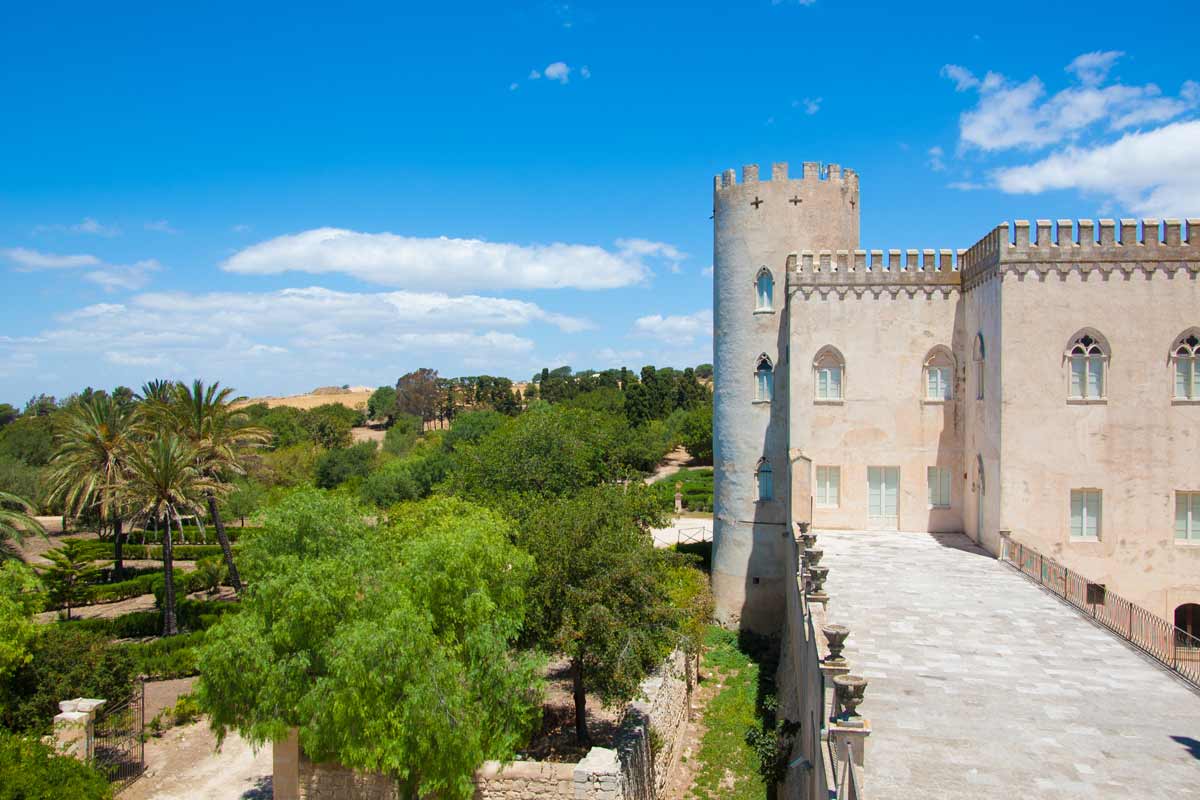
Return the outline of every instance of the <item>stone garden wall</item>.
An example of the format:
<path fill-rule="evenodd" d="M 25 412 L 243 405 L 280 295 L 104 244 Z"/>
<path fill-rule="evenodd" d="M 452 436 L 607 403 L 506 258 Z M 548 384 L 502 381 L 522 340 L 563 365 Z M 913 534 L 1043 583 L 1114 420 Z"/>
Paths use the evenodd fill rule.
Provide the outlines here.
<path fill-rule="evenodd" d="M 477 800 L 658 800 L 671 771 L 679 760 L 695 676 L 695 663 L 677 651 L 664 663 L 657 673 L 642 684 L 644 699 L 631 704 L 622 725 L 616 749 L 593 747 L 579 764 L 541 762 L 485 763 L 475 774 Z M 338 764 L 312 762 L 301 752 L 294 732 L 288 739 L 274 743 L 274 790 L 276 800 L 400 800 L 393 781 L 384 775 L 356 772 Z"/>

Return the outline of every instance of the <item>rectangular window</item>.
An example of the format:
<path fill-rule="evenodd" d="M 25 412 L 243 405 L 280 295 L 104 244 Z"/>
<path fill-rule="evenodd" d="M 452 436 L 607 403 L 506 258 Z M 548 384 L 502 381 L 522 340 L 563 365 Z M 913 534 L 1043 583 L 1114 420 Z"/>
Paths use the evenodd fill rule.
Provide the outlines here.
<path fill-rule="evenodd" d="M 1176 492 L 1175 524 L 1175 540 L 1180 541 L 1189 541 L 1200 542 L 1200 492 Z"/>
<path fill-rule="evenodd" d="M 1072 490 L 1070 495 L 1071 513 L 1070 534 L 1071 538 L 1092 539 L 1099 539 L 1101 530 L 1101 491 L 1092 489 Z"/>
<path fill-rule="evenodd" d="M 1175 367 L 1175 399 L 1200 400 L 1200 358 L 1181 356 L 1176 358 Z"/>
<path fill-rule="evenodd" d="M 840 400 L 842 396 L 841 367 L 834 366 L 817 368 L 817 400 Z"/>
<path fill-rule="evenodd" d="M 951 383 L 951 368 L 944 366 L 932 366 L 927 368 L 926 400 L 948 400 L 952 398 Z"/>
<path fill-rule="evenodd" d="M 840 466 L 816 466 L 816 495 L 815 502 L 818 507 L 837 507 L 840 502 Z"/>
<path fill-rule="evenodd" d="M 943 467 L 928 467 L 927 474 L 929 501 L 930 508 L 949 508 L 951 504 L 951 469 Z"/>

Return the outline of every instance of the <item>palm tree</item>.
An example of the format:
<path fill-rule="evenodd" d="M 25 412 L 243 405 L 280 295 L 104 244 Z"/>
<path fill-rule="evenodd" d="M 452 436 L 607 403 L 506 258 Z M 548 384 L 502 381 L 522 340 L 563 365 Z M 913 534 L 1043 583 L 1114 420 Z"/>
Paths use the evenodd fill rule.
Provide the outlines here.
<path fill-rule="evenodd" d="M 125 478 L 117 487 L 117 500 L 128 506 L 136 517 L 161 522 L 162 531 L 164 579 L 164 615 L 163 636 L 171 636 L 178 632 L 176 620 L 173 575 L 172 524 L 178 525 L 182 534 L 181 512 L 195 513 L 202 510 L 204 497 L 221 492 L 223 487 L 200 472 L 196 465 L 197 457 L 194 448 L 172 431 L 164 431 L 147 443 L 133 448 L 129 451 Z"/>
<path fill-rule="evenodd" d="M 36 533 L 47 539 L 44 527 L 33 515 L 36 509 L 26 500 L 11 493 L 0 491 L 0 549 L 0 558 L 8 556 L 8 548 L 23 543 L 25 536 L 31 533 Z"/>
<path fill-rule="evenodd" d="M 236 400 L 230 387 L 221 388 L 218 381 L 206 387 L 202 380 L 195 379 L 190 388 L 183 384 L 176 384 L 170 403 L 160 407 L 169 415 L 170 427 L 188 440 L 195 451 L 197 470 L 215 483 L 236 475 L 245 474 L 241 454 L 245 447 L 267 443 L 271 435 L 267 429 L 252 425 L 244 413 L 230 408 Z M 239 595 L 242 590 L 242 585 L 220 514 L 215 492 L 209 492 L 206 501 L 224 556 L 230 583 Z"/>
<path fill-rule="evenodd" d="M 99 394 L 70 406 L 63 412 L 64 420 L 57 436 L 57 448 L 52 458 L 48 478 L 50 488 L 49 499 L 53 502 L 61 502 L 66 515 L 76 516 L 87 510 L 96 510 L 102 522 L 109 521 L 113 527 L 115 546 L 114 571 L 119 574 L 123 571 L 123 546 L 124 540 L 122 510 L 116 502 L 116 489 L 122 477 L 127 455 L 132 443 L 131 415 L 124 405 L 107 396 Z"/>
<path fill-rule="evenodd" d="M 136 396 L 140 401 L 148 403 L 165 403 L 169 402 L 173 394 L 176 383 L 166 379 L 154 379 L 143 384 L 140 393 Z"/>

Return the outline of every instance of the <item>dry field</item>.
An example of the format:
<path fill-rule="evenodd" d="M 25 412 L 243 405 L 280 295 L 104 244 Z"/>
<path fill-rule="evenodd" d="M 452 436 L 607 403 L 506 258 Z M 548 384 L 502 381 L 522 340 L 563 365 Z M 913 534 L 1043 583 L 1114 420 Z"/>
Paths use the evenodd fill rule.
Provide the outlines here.
<path fill-rule="evenodd" d="M 351 387 L 345 390 L 338 387 L 323 387 L 306 394 L 281 397 L 270 396 L 250 398 L 238 405 L 246 405 L 265 402 L 269 407 L 286 406 L 306 410 L 330 403 L 339 403 L 353 409 L 365 409 L 368 400 L 374 389 L 370 387 Z"/>

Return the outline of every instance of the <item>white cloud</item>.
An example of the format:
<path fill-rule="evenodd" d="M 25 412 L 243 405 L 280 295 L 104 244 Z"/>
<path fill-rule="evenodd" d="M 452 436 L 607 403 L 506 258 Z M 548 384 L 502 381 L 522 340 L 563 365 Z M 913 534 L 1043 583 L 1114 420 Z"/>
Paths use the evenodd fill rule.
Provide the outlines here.
<path fill-rule="evenodd" d="M 959 65 L 947 64 L 941 68 L 941 75 L 954 81 L 956 85 L 956 91 L 962 92 L 979 86 L 981 81 L 968 69 Z"/>
<path fill-rule="evenodd" d="M 580 68 L 580 74 L 582 78 L 586 79 L 590 79 L 591 75 L 590 69 L 586 64 Z"/>
<path fill-rule="evenodd" d="M 1088 147 L 1068 147 L 1032 164 L 999 169 L 993 173 L 994 184 L 1003 191 L 1016 194 L 1035 194 L 1050 190 L 1073 189 L 1113 196 L 1135 213 L 1156 217 L 1185 216 L 1200 208 L 1200 121 L 1173 123 L 1151 131 L 1128 133 L 1113 143 Z"/>
<path fill-rule="evenodd" d="M 711 265 L 702 269 L 702 274 L 706 276 L 712 276 L 714 273 L 714 267 Z"/>
<path fill-rule="evenodd" d="M 178 229 L 171 226 L 167 219 L 152 221 L 144 223 L 144 229 L 148 231 L 160 232 L 170 234 L 175 234 L 179 233 Z"/>
<path fill-rule="evenodd" d="M 543 76 L 549 80 L 555 80 L 563 84 L 568 83 L 572 68 L 562 61 L 550 63 L 543 71 Z"/>
<path fill-rule="evenodd" d="M 806 115 L 814 115 L 819 112 L 823 98 L 818 97 L 816 98 L 805 98 L 802 102 L 804 109 Z"/>
<path fill-rule="evenodd" d="M 0 251 L 3 256 L 15 264 L 19 271 L 28 271 L 48 269 L 66 269 L 97 265 L 101 263 L 97 257 L 87 254 L 62 255 L 42 252 L 30 249 L 17 247 Z"/>
<path fill-rule="evenodd" d="M 520 88 L 520 84 L 517 82 L 512 82 L 509 86 L 509 91 L 514 91 Z"/>
<path fill-rule="evenodd" d="M 633 327 L 633 335 L 654 338 L 675 345 L 686 345 L 695 343 L 698 338 L 711 338 L 713 322 L 712 310 L 703 310 L 687 315 L 671 315 L 665 316 L 657 314 L 641 317 L 636 320 Z"/>
<path fill-rule="evenodd" d="M 1125 54 L 1121 51 L 1096 51 L 1079 55 L 1066 67 L 1066 71 L 1075 74 L 1084 85 L 1094 86 L 1103 83 L 1116 60 Z"/>
<path fill-rule="evenodd" d="M 542 77 L 541 72 L 535 69 L 529 73 L 528 78 L 530 80 L 537 80 Z"/>
<path fill-rule="evenodd" d="M 969 181 L 955 181 L 947 184 L 948 188 L 949 188 L 961 191 L 973 191 L 987 188 L 985 184 Z"/>
<path fill-rule="evenodd" d="M 122 289 L 131 291 L 141 289 L 149 283 L 151 273 L 156 272 L 162 269 L 161 263 L 154 259 L 146 259 L 130 265 L 113 265 L 85 273 L 82 278 L 100 286 L 110 292 Z"/>
<path fill-rule="evenodd" d="M 226 271 L 244 274 L 277 274 L 292 271 L 316 274 L 342 273 L 376 284 L 419 289 L 471 290 L 568 288 L 589 289 L 608 289 L 643 283 L 652 272 L 645 259 L 652 255 L 667 257 L 665 251 L 651 255 L 619 247 L 616 251 L 590 245 L 556 243 L 545 245 L 523 245 L 489 242 L 476 239 L 420 238 L 384 233 L 372 234 L 332 228 L 321 228 L 269 239 L 239 251 L 221 265 Z"/>
<path fill-rule="evenodd" d="M 934 146 L 927 151 L 930 158 L 928 163 L 931 170 L 937 172 L 945 171 L 946 167 L 944 160 L 944 150 L 939 146 Z"/>
<path fill-rule="evenodd" d="M 960 147 L 991 151 L 1019 148 L 1034 149 L 1077 139 L 1091 129 L 1106 128 L 1110 131 L 1119 131 L 1143 124 L 1166 122 L 1196 108 L 1200 101 L 1200 85 L 1190 81 L 1184 82 L 1178 97 L 1163 96 L 1161 89 L 1153 83 L 1137 86 L 1121 84 L 1101 85 L 1120 52 L 1088 53 L 1075 59 L 1066 69 L 1081 82 L 1046 98 L 1046 87 L 1036 75 L 1018 84 L 992 71 L 981 81 L 964 68 L 953 65 L 944 66 L 941 74 L 955 81 L 957 91 L 973 89 L 979 92 L 978 105 L 960 115 Z"/>
<path fill-rule="evenodd" d="M 598 350 L 593 354 L 603 369 L 617 365 L 639 364 L 646 356 L 645 352 L 637 349 L 629 350 L 617 350 L 611 347 L 605 347 Z"/>
<path fill-rule="evenodd" d="M 104 225 L 94 218 L 86 217 L 80 222 L 72 225 L 52 224 L 35 226 L 32 233 L 36 235 L 44 233 L 69 233 L 95 235 L 110 238 L 122 233 L 118 227 Z"/>
<path fill-rule="evenodd" d="M 687 258 L 687 254 L 670 244 L 642 239 L 633 238 L 631 239 L 617 239 L 616 244 L 622 254 L 634 257 L 649 257 L 660 258 L 666 261 L 669 270 L 674 274 L 680 274 L 682 270 L 682 262 Z"/>

